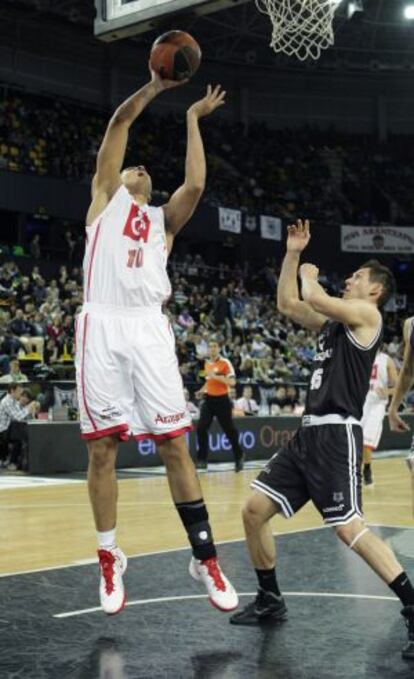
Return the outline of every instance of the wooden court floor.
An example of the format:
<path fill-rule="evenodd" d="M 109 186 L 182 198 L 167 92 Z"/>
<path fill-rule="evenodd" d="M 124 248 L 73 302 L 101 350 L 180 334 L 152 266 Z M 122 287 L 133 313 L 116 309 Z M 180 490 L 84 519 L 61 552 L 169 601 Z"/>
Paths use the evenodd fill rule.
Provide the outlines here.
<path fill-rule="evenodd" d="M 0 489 L 0 575 L 75 564 L 95 559 L 96 541 L 85 481 L 37 487 Z M 133 555 L 167 550 L 187 546 L 187 540 L 170 499 L 166 478 L 162 475 L 148 478 L 123 479 L 119 481 L 118 542 L 127 555 Z M 394 526 L 413 527 L 411 480 L 403 458 L 388 458 L 374 462 L 375 488 L 364 491 L 364 509 L 367 523 Z M 249 492 L 249 483 L 259 472 L 255 470 L 235 474 L 231 471 L 201 474 L 201 483 L 209 511 L 216 542 L 243 539 L 241 508 Z M 274 532 L 288 532 L 321 526 L 321 518 L 309 503 L 298 515 L 288 521 L 280 517 L 273 519 Z"/>

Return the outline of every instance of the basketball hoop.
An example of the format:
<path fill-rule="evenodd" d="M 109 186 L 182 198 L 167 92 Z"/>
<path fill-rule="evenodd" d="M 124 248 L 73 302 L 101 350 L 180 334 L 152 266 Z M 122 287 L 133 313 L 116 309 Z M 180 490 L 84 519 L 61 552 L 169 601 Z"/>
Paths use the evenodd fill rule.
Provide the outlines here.
<path fill-rule="evenodd" d="M 281 52 L 289 56 L 296 56 L 301 62 L 308 58 L 316 60 L 320 58 L 321 52 L 334 44 L 333 20 L 335 12 L 342 0 L 254 0 L 259 11 L 269 16 L 272 24 L 272 35 L 270 45 L 276 53 Z"/>

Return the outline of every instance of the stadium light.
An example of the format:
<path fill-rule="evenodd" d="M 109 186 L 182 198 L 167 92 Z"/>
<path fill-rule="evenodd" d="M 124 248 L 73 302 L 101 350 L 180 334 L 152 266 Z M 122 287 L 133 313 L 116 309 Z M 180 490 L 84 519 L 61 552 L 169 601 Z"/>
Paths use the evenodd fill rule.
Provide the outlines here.
<path fill-rule="evenodd" d="M 414 5 L 412 4 L 410 5 L 406 5 L 404 9 L 404 15 L 405 19 L 409 20 L 413 20 L 414 18 Z"/>

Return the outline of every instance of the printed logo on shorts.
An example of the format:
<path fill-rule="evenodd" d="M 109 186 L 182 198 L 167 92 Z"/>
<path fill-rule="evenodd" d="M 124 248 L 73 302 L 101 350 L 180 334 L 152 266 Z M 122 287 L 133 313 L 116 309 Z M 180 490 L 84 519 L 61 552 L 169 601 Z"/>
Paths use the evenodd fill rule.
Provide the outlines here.
<path fill-rule="evenodd" d="M 343 511 L 345 505 L 342 503 L 340 504 L 335 506 L 327 507 L 322 509 L 322 513 L 341 512 Z"/>
<path fill-rule="evenodd" d="M 142 211 L 138 205 L 132 204 L 123 232 L 123 235 L 128 237 L 135 241 L 142 240 L 145 244 L 148 240 L 149 232 L 151 224 L 148 214 L 144 211 Z"/>
<path fill-rule="evenodd" d="M 173 424 L 178 422 L 185 417 L 185 411 L 180 413 L 169 415 L 163 415 L 157 414 L 156 418 L 155 419 L 155 424 Z"/>
<path fill-rule="evenodd" d="M 115 406 L 108 405 L 103 408 L 99 416 L 103 419 L 110 419 L 114 417 L 118 417 L 122 415 L 121 411 Z"/>
<path fill-rule="evenodd" d="M 334 492 L 333 495 L 333 501 L 337 503 L 338 503 L 344 500 L 344 496 L 343 492 Z"/>

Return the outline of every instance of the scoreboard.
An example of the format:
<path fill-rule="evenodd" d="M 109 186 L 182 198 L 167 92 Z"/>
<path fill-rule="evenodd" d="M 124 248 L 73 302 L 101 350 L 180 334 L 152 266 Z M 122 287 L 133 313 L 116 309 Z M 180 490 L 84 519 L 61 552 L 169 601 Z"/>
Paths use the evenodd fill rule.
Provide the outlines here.
<path fill-rule="evenodd" d="M 241 4 L 250 0 L 95 0 L 96 16 L 94 24 L 94 32 L 96 37 L 105 41 L 113 41 L 136 34 L 141 33 L 155 29 L 161 22 L 165 26 L 166 17 L 174 18 L 180 15 L 203 15 Z M 171 25 L 166 29 L 179 27 Z"/>

